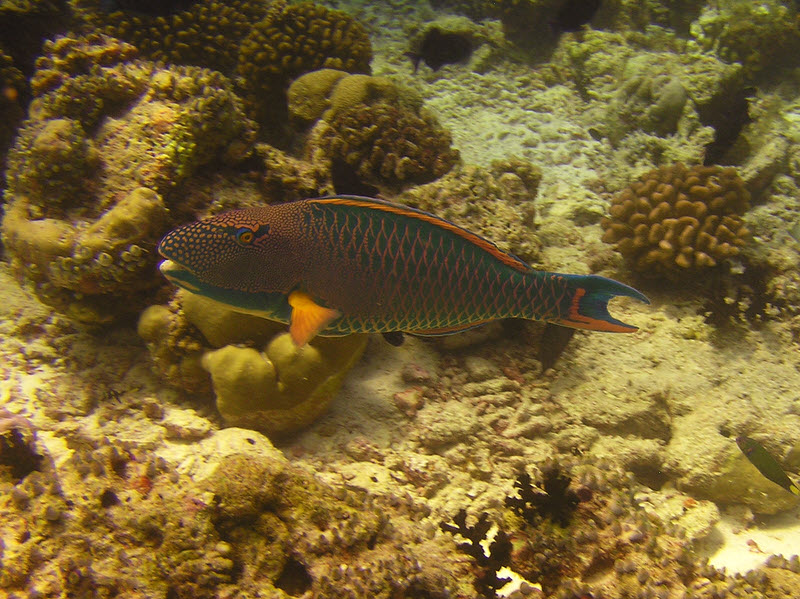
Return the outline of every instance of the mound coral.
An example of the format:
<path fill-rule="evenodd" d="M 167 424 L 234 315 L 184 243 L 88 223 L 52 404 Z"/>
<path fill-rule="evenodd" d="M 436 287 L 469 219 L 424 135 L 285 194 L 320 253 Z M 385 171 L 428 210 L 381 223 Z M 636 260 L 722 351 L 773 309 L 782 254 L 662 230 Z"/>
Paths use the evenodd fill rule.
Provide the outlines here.
<path fill-rule="evenodd" d="M 333 69 L 321 69 L 304 74 L 291 84 L 288 91 L 288 103 L 291 116 L 300 121 L 314 121 L 324 116 L 329 119 L 344 110 L 364 104 L 370 104 L 381 101 L 393 102 L 398 101 L 409 108 L 418 109 L 422 106 L 422 98 L 412 90 L 398 86 L 389 79 L 361 74 L 351 74 Z"/>
<path fill-rule="evenodd" d="M 101 35 L 86 39 L 57 40 L 49 45 L 50 53 L 39 61 L 42 70 L 34 77 L 35 88 L 43 94 L 35 99 L 8 158 L 6 214 L 2 224 L 2 237 L 16 271 L 34 283 L 39 298 L 82 321 L 106 321 L 118 310 L 137 310 L 136 301 L 108 302 L 110 296 L 135 300 L 155 284 L 153 247 L 171 224 L 169 198 L 200 166 L 216 158 L 232 164 L 248 153 L 254 134 L 254 125 L 244 114 L 240 101 L 231 90 L 230 83 L 219 73 L 196 67 L 161 68 L 149 62 L 112 62 L 127 59 L 133 50 L 129 46 Z"/>
<path fill-rule="evenodd" d="M 241 43 L 236 73 L 243 78 L 246 98 L 256 111 L 260 122 L 275 122 L 276 99 L 279 106 L 285 105 L 285 92 L 291 80 L 306 72 L 327 68 L 356 73 L 368 73 L 372 55 L 371 46 L 366 31 L 351 17 L 345 13 L 308 2 L 293 4 L 280 0 L 272 3 L 268 15 L 256 24 Z"/>
<path fill-rule="evenodd" d="M 271 435 L 286 434 L 307 426 L 323 413 L 334 398 L 345 375 L 361 356 L 367 341 L 365 335 L 340 338 L 317 338 L 303 348 L 296 348 L 283 325 L 254 316 L 233 312 L 213 301 L 181 291 L 172 306 L 152 306 L 143 312 L 139 324 L 139 333 L 149 344 L 158 368 L 171 383 L 183 388 L 207 390 L 212 384 L 218 410 L 227 424 L 259 430 Z M 245 342 L 249 347 L 237 345 Z"/>
<path fill-rule="evenodd" d="M 451 136 L 430 117 L 419 114 L 397 102 L 378 102 L 367 105 L 356 105 L 342 110 L 319 122 L 312 134 L 313 152 L 318 153 L 335 168 L 345 166 L 360 183 L 381 187 L 396 188 L 413 184 L 427 183 L 447 173 L 459 160 L 459 152 L 451 147 Z"/>
<path fill-rule="evenodd" d="M 740 216 L 748 209 L 750 195 L 733 167 L 705 166 L 686 167 L 682 163 L 649 171 L 612 200 L 608 218 L 604 218 L 601 223 L 605 230 L 603 241 L 610 243 L 630 262 L 635 270 L 649 274 L 673 275 L 682 272 L 702 270 L 738 253 L 749 235 Z"/>

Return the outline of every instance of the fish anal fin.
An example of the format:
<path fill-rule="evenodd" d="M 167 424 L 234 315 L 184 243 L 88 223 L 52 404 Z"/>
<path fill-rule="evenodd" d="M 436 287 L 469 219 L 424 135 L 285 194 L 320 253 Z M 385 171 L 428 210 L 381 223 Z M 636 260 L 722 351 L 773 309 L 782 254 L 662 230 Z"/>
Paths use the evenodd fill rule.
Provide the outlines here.
<path fill-rule="evenodd" d="M 333 320 L 342 315 L 337 310 L 320 306 L 307 293 L 300 291 L 292 291 L 287 298 L 291 309 L 290 326 L 289 333 L 296 346 L 301 347 L 309 342 Z"/>

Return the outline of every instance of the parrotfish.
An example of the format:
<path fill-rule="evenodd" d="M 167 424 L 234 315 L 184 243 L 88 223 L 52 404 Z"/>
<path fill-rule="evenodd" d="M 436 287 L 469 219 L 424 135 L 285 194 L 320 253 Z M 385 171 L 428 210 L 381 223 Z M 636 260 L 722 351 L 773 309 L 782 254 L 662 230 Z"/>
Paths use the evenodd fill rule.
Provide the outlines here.
<path fill-rule="evenodd" d="M 761 443 L 747 436 L 740 436 L 736 438 L 736 442 L 739 448 L 745 456 L 757 469 L 764 477 L 785 489 L 787 491 L 796 495 L 800 495 L 800 489 L 792 481 L 785 472 L 778 462 Z"/>
<path fill-rule="evenodd" d="M 539 271 L 480 236 L 432 214 L 401 205 L 357 196 L 334 196 L 231 211 L 178 227 L 161 239 L 158 249 L 164 259 L 158 268 L 167 279 L 182 288 L 225 304 L 232 310 L 254 314 L 287 324 L 294 343 L 302 347 L 316 335 L 339 336 L 355 333 L 381 333 L 404 332 L 417 335 L 443 335 L 462 331 L 494 320 L 512 317 L 543 321 L 574 328 L 613 332 L 632 332 L 638 329 L 613 318 L 608 311 L 608 301 L 615 296 L 630 297 L 649 304 L 643 293 L 616 281 L 596 275 L 576 275 Z"/>

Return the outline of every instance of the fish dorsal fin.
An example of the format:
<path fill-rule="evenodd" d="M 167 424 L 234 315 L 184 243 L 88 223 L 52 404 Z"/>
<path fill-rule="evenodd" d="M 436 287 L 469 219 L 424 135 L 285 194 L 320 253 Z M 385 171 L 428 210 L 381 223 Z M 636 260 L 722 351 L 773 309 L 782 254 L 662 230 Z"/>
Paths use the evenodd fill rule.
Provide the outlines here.
<path fill-rule="evenodd" d="M 342 195 L 343 196 L 330 196 L 309 200 L 310 203 L 358 207 L 381 211 L 423 221 L 451 232 L 461 237 L 479 247 L 493 256 L 501 262 L 521 272 L 529 272 L 532 268 L 526 263 L 512 254 L 503 251 L 492 242 L 481 236 L 471 232 L 454 223 L 427 212 L 406 206 L 372 198 Z"/>
<path fill-rule="evenodd" d="M 338 311 L 318 305 L 309 295 L 301 291 L 292 291 L 288 297 L 288 302 L 291 307 L 290 328 L 290 336 L 297 347 L 302 347 L 321 331 L 333 320 L 341 315 Z"/>

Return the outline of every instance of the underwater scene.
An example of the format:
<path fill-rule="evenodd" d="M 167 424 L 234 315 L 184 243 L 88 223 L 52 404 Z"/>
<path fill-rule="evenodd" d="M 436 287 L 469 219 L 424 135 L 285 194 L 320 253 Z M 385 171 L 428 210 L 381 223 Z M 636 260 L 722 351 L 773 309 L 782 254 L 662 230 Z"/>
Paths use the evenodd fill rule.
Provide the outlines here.
<path fill-rule="evenodd" d="M 800 598 L 800 2 L 793 0 L 318 0 L 0 0 L 0 599 L 245 599 L 697 599 Z"/>

